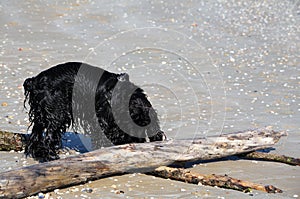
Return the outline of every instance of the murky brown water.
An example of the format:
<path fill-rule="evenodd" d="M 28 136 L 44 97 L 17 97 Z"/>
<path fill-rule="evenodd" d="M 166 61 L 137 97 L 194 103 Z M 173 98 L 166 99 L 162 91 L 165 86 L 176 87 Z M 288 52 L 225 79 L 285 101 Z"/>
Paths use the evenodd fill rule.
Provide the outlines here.
<path fill-rule="evenodd" d="M 25 78 L 32 76 L 53 65 L 69 61 L 84 61 L 115 72 L 125 71 L 129 73 L 131 80 L 144 88 L 160 116 L 162 127 L 169 137 L 177 139 L 211 135 L 270 125 L 276 129 L 285 130 L 289 133 L 288 137 L 282 139 L 273 152 L 299 157 L 300 143 L 300 108 L 299 104 L 300 66 L 299 52 L 300 2 L 295 0 L 277 1 L 233 1 L 229 0 L 215 1 L 150 1 L 146 2 L 132 1 L 51 1 L 36 1 L 13 1 L 1 2 L 0 34 L 0 129 L 26 133 L 28 122 L 26 112 L 23 108 L 23 95 L 22 84 Z M 248 197 L 263 198 L 298 198 L 300 194 L 300 168 L 276 163 L 260 162 L 241 160 L 229 160 L 204 164 L 192 168 L 203 173 L 229 174 L 234 177 L 266 184 L 272 184 L 284 190 L 283 194 L 268 194 L 254 191 L 252 196 L 234 191 L 186 184 L 139 174 L 131 174 L 104 179 L 52 193 L 52 197 L 71 198 L 77 197 L 84 198 L 244 198 Z M 1 171 L 31 163 L 31 159 L 25 159 L 20 153 L 7 153 L 1 152 Z M 83 187 L 92 187 L 93 193 L 84 192 Z"/>

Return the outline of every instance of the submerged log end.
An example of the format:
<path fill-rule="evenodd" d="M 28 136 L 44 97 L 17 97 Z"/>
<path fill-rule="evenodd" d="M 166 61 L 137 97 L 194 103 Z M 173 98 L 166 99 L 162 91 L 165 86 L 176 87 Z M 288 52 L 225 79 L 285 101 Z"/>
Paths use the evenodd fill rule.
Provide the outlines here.
<path fill-rule="evenodd" d="M 265 191 L 264 189 L 264 191 L 268 193 L 282 193 L 283 191 L 282 190 L 271 185 L 268 185 L 264 186 Z"/>

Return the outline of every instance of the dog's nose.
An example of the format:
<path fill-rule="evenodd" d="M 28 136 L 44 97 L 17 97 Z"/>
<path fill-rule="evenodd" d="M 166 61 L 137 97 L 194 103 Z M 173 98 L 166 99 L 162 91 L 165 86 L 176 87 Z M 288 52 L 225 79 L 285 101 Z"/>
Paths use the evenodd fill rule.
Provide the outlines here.
<path fill-rule="evenodd" d="M 163 131 L 158 131 L 157 134 L 160 138 L 161 136 L 161 141 L 163 141 L 167 140 L 167 137 Z"/>

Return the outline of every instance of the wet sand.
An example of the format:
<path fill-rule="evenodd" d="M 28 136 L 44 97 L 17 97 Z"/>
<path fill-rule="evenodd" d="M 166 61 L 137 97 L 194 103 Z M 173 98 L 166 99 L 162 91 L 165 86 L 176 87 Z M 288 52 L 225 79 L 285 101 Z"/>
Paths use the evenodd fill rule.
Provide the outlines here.
<path fill-rule="evenodd" d="M 0 129 L 23 133 L 27 132 L 28 121 L 27 110 L 22 107 L 24 98 L 22 87 L 24 79 L 33 76 L 55 64 L 71 61 L 84 61 L 114 72 L 128 72 L 131 80 L 145 89 L 152 103 L 159 113 L 162 128 L 170 138 L 177 139 L 220 134 L 269 125 L 273 125 L 276 130 L 286 130 L 289 135 L 281 140 L 271 152 L 299 157 L 300 143 L 300 127 L 299 88 L 300 84 L 299 51 L 300 4 L 297 0 L 275 1 L 196 1 L 153 1 L 143 2 L 126 0 L 122 2 L 100 1 L 58 1 L 31 1 L 23 2 L 13 1 L 1 2 L 0 7 L 1 36 L 0 49 Z M 255 191 L 251 194 L 211 187 L 193 185 L 153 177 L 142 174 L 131 174 L 102 179 L 86 184 L 52 192 L 50 197 L 57 198 L 237 198 L 298 198 L 300 194 L 300 168 L 276 163 L 229 159 L 225 161 L 210 162 L 196 166 L 192 169 L 204 173 L 227 174 L 233 177 L 276 186 L 283 189 L 284 193 L 275 195 Z M 1 152 L 1 171 L 34 163 L 30 158 L 26 158 L 20 153 L 9 153 Z M 92 188 L 92 192 L 88 194 L 86 187 Z"/>

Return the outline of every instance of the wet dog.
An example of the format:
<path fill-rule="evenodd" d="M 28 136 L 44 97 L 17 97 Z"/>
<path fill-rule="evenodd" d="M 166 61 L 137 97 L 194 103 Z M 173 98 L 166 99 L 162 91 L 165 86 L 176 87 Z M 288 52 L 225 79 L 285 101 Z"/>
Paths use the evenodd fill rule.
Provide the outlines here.
<path fill-rule="evenodd" d="M 103 69 L 79 62 L 67 62 L 69 63 L 60 64 L 42 72 L 35 77 L 26 79 L 23 85 L 25 92 L 24 107 L 27 101 L 30 107 L 29 114 L 29 118 L 32 127 L 32 131 L 26 143 L 25 150 L 25 154 L 41 161 L 49 161 L 59 158 L 58 151 L 62 146 L 62 137 L 68 128 L 72 127 L 75 132 L 90 134 L 94 148 L 99 148 L 103 146 L 119 145 L 129 143 L 140 143 L 150 141 L 162 141 L 165 137 L 164 133 L 160 130 L 159 121 L 156 113 L 143 90 L 129 81 L 129 76 L 125 73 L 117 74 L 109 72 Z"/>

